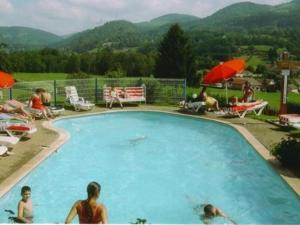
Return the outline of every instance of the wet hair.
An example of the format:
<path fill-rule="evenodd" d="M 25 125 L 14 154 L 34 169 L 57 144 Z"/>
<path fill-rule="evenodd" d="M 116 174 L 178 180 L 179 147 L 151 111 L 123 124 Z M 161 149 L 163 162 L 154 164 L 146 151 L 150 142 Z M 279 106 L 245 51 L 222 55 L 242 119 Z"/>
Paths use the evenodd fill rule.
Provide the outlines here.
<path fill-rule="evenodd" d="M 205 215 L 212 213 L 213 207 L 214 209 L 213 205 L 209 204 L 208 204 L 204 206 L 204 211 Z"/>
<path fill-rule="evenodd" d="M 85 208 L 87 217 L 88 223 L 92 223 L 93 221 L 93 212 L 91 207 L 88 201 L 90 199 L 100 192 L 101 188 L 100 184 L 96 182 L 92 182 L 88 184 L 87 189 L 88 199 L 86 203 L 87 203 Z"/>
<path fill-rule="evenodd" d="M 28 186 L 23 186 L 21 189 L 21 195 L 22 195 L 26 192 L 28 191 L 31 192 L 31 188 Z"/>

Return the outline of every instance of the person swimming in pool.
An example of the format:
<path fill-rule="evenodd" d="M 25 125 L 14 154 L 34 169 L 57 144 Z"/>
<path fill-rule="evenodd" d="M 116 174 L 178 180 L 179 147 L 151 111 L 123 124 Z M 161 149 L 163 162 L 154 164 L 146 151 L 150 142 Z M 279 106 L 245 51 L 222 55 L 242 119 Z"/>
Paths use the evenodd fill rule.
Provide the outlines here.
<path fill-rule="evenodd" d="M 92 182 L 88 184 L 87 188 L 88 198 L 85 200 L 80 200 L 76 202 L 75 203 L 71 209 L 65 221 L 66 225 L 67 224 L 71 223 L 75 216 L 78 215 L 80 224 L 108 224 L 107 211 L 106 207 L 102 204 L 99 204 L 96 202 L 100 195 L 101 185 L 96 182 Z"/>
<path fill-rule="evenodd" d="M 215 217 L 223 217 L 230 221 L 232 223 L 236 225 L 237 225 L 237 223 L 229 217 L 226 215 L 219 209 L 210 204 L 206 204 L 203 209 L 204 211 L 204 216 L 203 214 L 202 219 L 205 225 L 206 224 L 210 224 L 210 220 L 214 218 Z"/>
<path fill-rule="evenodd" d="M 16 219 L 21 223 L 33 223 L 33 215 L 32 202 L 30 198 L 31 196 L 31 188 L 28 186 L 23 186 L 21 190 L 21 194 L 22 198 L 19 202 L 18 207 L 18 215 Z"/>

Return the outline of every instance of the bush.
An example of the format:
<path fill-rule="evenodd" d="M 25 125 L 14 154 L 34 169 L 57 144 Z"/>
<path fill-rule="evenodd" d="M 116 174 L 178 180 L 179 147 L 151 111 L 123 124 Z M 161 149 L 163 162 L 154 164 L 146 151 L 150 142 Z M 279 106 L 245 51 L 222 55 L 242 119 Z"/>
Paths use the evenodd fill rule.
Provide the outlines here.
<path fill-rule="evenodd" d="M 275 156 L 281 163 L 282 165 L 286 167 L 293 168 L 300 167 L 300 142 L 298 141 L 294 138 L 287 138 L 289 139 L 284 139 L 271 150 L 271 154 Z"/>

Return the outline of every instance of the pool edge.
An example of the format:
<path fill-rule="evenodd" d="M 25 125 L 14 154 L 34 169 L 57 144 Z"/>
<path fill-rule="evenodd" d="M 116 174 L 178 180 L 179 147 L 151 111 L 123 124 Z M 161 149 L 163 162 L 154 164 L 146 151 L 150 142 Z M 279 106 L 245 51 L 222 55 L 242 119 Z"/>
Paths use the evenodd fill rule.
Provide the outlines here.
<path fill-rule="evenodd" d="M 229 122 L 203 116 L 183 114 L 179 112 L 175 112 L 159 110 L 149 109 L 130 109 L 128 110 L 114 110 L 99 112 L 91 113 L 87 113 L 78 115 L 64 116 L 51 121 L 45 121 L 42 125 L 44 128 L 52 130 L 58 133 L 59 137 L 45 150 L 38 154 L 16 171 L 4 180 L 0 185 L 0 198 L 4 196 L 8 191 L 40 164 L 51 155 L 64 144 L 67 142 L 70 137 L 69 133 L 62 129 L 54 127 L 54 123 L 57 121 L 66 119 L 83 117 L 120 112 L 157 112 L 188 117 L 199 119 L 207 120 L 227 125 L 238 131 L 256 151 L 266 162 L 270 166 L 268 160 L 275 158 L 271 156 L 268 149 L 255 138 L 246 128 L 239 125 L 233 124 Z M 295 193 L 300 198 L 300 189 L 286 177 L 279 173 L 278 170 L 273 168 L 277 173 L 288 185 Z"/>

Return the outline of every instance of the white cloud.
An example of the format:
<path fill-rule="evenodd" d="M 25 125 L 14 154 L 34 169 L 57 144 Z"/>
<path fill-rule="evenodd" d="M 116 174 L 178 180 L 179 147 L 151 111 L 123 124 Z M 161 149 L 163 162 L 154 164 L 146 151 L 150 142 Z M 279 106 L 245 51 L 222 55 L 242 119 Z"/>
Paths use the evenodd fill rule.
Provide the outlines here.
<path fill-rule="evenodd" d="M 164 14 L 175 13 L 191 14 L 200 17 L 205 17 L 226 6 L 234 3 L 248 0 L 159 0 L 0 0 L 0 12 L 4 12 L 6 16 L 0 19 L 1 26 L 27 26 L 42 29 L 59 34 L 66 34 L 80 31 L 100 25 L 104 22 L 113 20 L 124 19 L 134 22 L 147 21 Z M 278 4 L 289 0 L 251 0 L 257 3 L 266 4 Z"/>
<path fill-rule="evenodd" d="M 13 10 L 13 5 L 7 0 L 0 0 L 0 12 L 3 13 L 11 13 Z"/>

